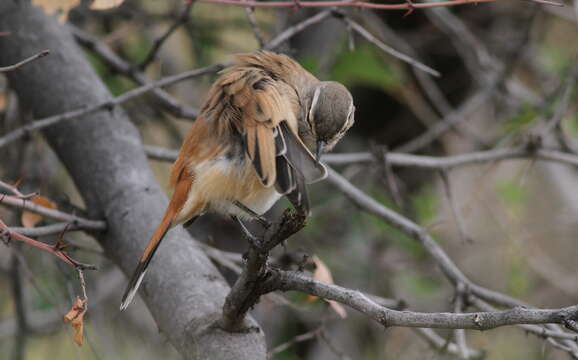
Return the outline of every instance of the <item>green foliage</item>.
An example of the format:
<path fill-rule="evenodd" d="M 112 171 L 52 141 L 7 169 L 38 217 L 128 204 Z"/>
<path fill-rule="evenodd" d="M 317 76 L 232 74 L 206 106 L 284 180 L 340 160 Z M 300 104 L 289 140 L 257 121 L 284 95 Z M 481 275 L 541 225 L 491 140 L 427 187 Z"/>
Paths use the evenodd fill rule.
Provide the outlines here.
<path fill-rule="evenodd" d="M 513 134 L 518 133 L 526 129 L 532 125 L 536 120 L 539 117 L 535 108 L 529 105 L 525 105 L 518 113 L 511 118 L 506 121 L 504 125 L 504 129 L 507 134 Z"/>
<path fill-rule="evenodd" d="M 425 186 L 420 189 L 418 193 L 411 198 L 411 204 L 413 209 L 415 210 L 418 222 L 422 225 L 426 225 L 430 223 L 435 219 L 439 205 L 439 194 L 435 190 L 433 186 Z"/>
<path fill-rule="evenodd" d="M 563 74 L 566 69 L 572 64 L 574 56 L 574 50 L 570 49 L 567 47 L 557 45 L 555 46 L 551 44 L 545 44 L 539 48 L 539 55 L 542 60 L 543 66 L 544 64 L 544 69 L 555 74 Z"/>
<path fill-rule="evenodd" d="M 371 86 L 383 89 L 388 90 L 400 84 L 401 82 L 400 74 L 395 71 L 394 67 L 383 61 L 375 47 L 368 45 L 363 45 L 358 47 L 355 51 L 343 51 L 337 56 L 336 61 L 332 69 L 331 78 L 342 83 L 347 86 L 362 85 Z"/>
<path fill-rule="evenodd" d="M 575 113 L 570 120 L 570 121 L 567 122 L 567 128 L 569 135 L 570 135 L 575 138 L 577 138 L 578 136 L 578 113 Z"/>
<path fill-rule="evenodd" d="M 496 191 L 498 195 L 507 207 L 510 214 L 516 217 L 519 217 L 524 209 L 527 202 L 528 197 L 527 190 L 518 183 L 510 180 L 498 180 L 496 184 Z"/>
<path fill-rule="evenodd" d="M 523 260 L 518 254 L 521 252 L 518 251 L 512 251 L 512 255 L 509 257 L 510 263 L 507 275 L 507 293 L 515 297 L 523 298 L 528 295 L 528 291 L 530 287 L 530 277 L 528 273 L 527 274 L 527 269 Z"/>
<path fill-rule="evenodd" d="M 405 272 L 400 274 L 400 278 L 401 282 L 406 289 L 413 294 L 418 297 L 422 297 L 431 296 L 439 292 L 441 285 L 440 279 L 428 275 L 410 272 Z"/>
<path fill-rule="evenodd" d="M 117 96 L 129 90 L 132 86 L 130 81 L 123 76 L 111 75 L 109 70 L 107 66 L 97 57 L 90 52 L 86 52 L 85 54 L 96 71 L 97 73 L 104 82 L 112 95 Z"/>

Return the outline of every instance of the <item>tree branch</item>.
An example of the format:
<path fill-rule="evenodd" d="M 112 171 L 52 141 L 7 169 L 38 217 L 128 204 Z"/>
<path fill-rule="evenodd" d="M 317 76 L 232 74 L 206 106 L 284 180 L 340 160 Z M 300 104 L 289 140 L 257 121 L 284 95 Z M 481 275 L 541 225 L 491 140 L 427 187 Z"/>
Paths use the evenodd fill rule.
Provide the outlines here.
<path fill-rule="evenodd" d="M 92 111 L 74 115 L 82 117 L 82 121 L 64 121 L 43 130 L 48 142 L 69 172 L 92 217 L 107 219 L 107 231 L 95 234 L 108 256 L 126 273 L 131 273 L 150 235 L 161 220 L 167 200 L 148 165 L 137 130 L 121 108 L 111 106 L 127 97 L 168 83 L 215 70 L 215 66 L 166 78 L 113 99 L 74 41 L 68 30 L 38 8 L 27 2 L 0 2 L 0 23 L 13 35 L 0 38 L 0 66 L 8 64 L 39 47 L 52 49 L 54 55 L 41 62 L 35 62 L 16 72 L 9 72 L 8 77 L 23 106 L 32 110 L 35 118 L 47 118 L 83 108 L 94 109 L 109 105 L 110 111 Z M 267 355 L 262 331 L 240 334 L 228 333 L 214 326 L 230 287 L 211 262 L 180 226 L 168 233 L 145 277 L 140 292 L 159 328 L 185 359 L 206 360 L 217 358 L 221 360 L 264 360 Z M 247 326 L 257 326 L 251 318 L 247 318 Z"/>
<path fill-rule="evenodd" d="M 385 327 L 395 326 L 429 328 L 457 329 L 488 330 L 503 326 L 522 324 L 563 324 L 567 321 L 578 319 L 578 305 L 557 309 L 529 309 L 518 307 L 507 310 L 487 312 L 465 313 L 428 313 L 392 310 L 379 305 L 360 292 L 335 285 L 316 281 L 315 283 L 301 273 L 297 272 L 272 269 L 269 274 L 263 287 L 269 290 L 281 290 L 285 291 L 296 290 L 326 299 L 336 301 L 354 308 Z"/>
<path fill-rule="evenodd" d="M 48 50 L 43 50 L 41 52 L 31 56 L 15 64 L 7 66 L 1 67 L 0 68 L 0 73 L 5 72 L 13 71 L 18 69 L 23 66 L 29 63 L 47 55 L 49 55 L 50 51 Z"/>

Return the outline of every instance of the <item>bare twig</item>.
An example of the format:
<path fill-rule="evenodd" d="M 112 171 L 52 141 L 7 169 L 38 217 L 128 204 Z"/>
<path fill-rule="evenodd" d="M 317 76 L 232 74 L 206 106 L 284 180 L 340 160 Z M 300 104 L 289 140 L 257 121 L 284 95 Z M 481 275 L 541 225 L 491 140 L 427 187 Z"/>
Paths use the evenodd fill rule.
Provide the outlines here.
<path fill-rule="evenodd" d="M 304 227 L 306 218 L 304 214 L 293 212 L 288 209 L 279 220 L 274 223 L 267 229 L 262 237 L 257 239 L 250 245 L 246 257 L 246 265 L 239 277 L 235 283 L 226 299 L 223 308 L 222 327 L 230 331 L 238 331 L 242 329 L 243 321 L 247 312 L 258 300 L 260 296 L 264 293 L 261 286 L 269 273 L 267 265 L 267 261 L 270 251 L 276 246 Z"/>
<path fill-rule="evenodd" d="M 39 226 L 31 228 L 27 227 L 11 227 L 11 230 L 25 236 L 34 237 L 46 236 L 59 234 L 63 232 L 86 230 L 91 231 L 95 230 L 92 228 L 87 228 L 78 223 L 73 223 L 64 222 L 43 226 Z"/>
<path fill-rule="evenodd" d="M 154 61 L 160 49 L 167 39 L 182 25 L 186 23 L 189 19 L 191 9 L 195 1 L 188 1 L 182 11 L 173 23 L 162 36 L 155 40 L 151 49 L 145 58 L 138 66 L 139 69 L 142 70 L 146 69 L 150 63 Z"/>
<path fill-rule="evenodd" d="M 27 58 L 15 64 L 3 67 L 0 67 L 0 73 L 5 72 L 13 71 L 18 69 L 23 66 L 31 62 L 48 55 L 50 54 L 50 50 L 43 50 L 41 52 Z"/>
<path fill-rule="evenodd" d="M 294 337 L 288 341 L 279 345 L 272 349 L 269 353 L 269 358 L 271 358 L 275 355 L 280 353 L 288 349 L 292 346 L 298 343 L 314 339 L 316 338 L 319 331 L 320 331 L 321 327 L 317 327 L 317 328 Z"/>
<path fill-rule="evenodd" d="M 319 332 L 318 333 L 318 338 L 323 341 L 335 356 L 340 360 L 351 360 L 351 358 L 345 354 L 343 350 L 340 349 L 335 345 L 326 332 L 324 328 L 321 328 Z"/>
<path fill-rule="evenodd" d="M 454 332 L 454 338 L 456 345 L 458 349 L 459 357 L 467 360 L 469 357 L 469 353 L 464 330 L 462 329 L 456 329 Z M 454 314 L 462 313 L 465 308 L 464 299 L 467 294 L 464 285 L 460 283 L 456 287 L 456 293 L 454 303 Z"/>
<path fill-rule="evenodd" d="M 267 44 L 262 49 L 268 50 L 272 50 L 278 47 L 288 40 L 292 37 L 301 32 L 307 28 L 324 20 L 333 15 L 333 10 L 325 10 L 317 14 L 289 27 L 279 34 Z"/>
<path fill-rule="evenodd" d="M 553 114 L 550 119 L 548 119 L 543 129 L 542 135 L 544 136 L 549 133 L 554 129 L 560 127 L 560 123 L 567 112 L 571 102 L 571 98 L 576 84 L 576 79 L 578 75 L 578 60 L 577 58 L 566 76 L 566 80 L 564 84 L 559 104 L 557 105 Z"/>
<path fill-rule="evenodd" d="M 163 78 L 159 80 L 128 91 L 119 96 L 97 104 L 41 119 L 13 131 L 0 138 L 0 148 L 10 143 L 31 132 L 46 128 L 62 121 L 74 119 L 99 111 L 112 108 L 136 97 L 151 91 L 157 88 L 166 86 L 194 77 L 218 71 L 225 67 L 221 64 L 210 66 L 189 71 Z"/>
<path fill-rule="evenodd" d="M 63 250 L 64 246 L 59 241 L 56 245 L 52 246 L 35 240 L 23 235 L 13 231 L 0 219 L 0 238 L 6 239 L 8 241 L 12 239 L 18 240 L 23 242 L 29 245 L 39 248 L 52 254 L 60 259 L 65 262 L 73 266 L 77 269 L 88 269 L 93 270 L 97 268 L 93 265 L 89 264 L 84 264 L 77 261 L 72 258 Z"/>
<path fill-rule="evenodd" d="M 449 203 L 451 211 L 455 220 L 461 240 L 465 243 L 468 242 L 473 242 L 472 238 L 467 234 L 466 228 L 462 217 L 460 212 L 458 211 L 458 207 L 452 191 L 450 180 L 449 176 L 446 170 L 440 170 L 440 175 L 445 193 Z"/>
<path fill-rule="evenodd" d="M 449 343 L 435 332 L 434 330 L 426 328 L 417 328 L 413 330 L 417 334 L 432 347 L 438 351 L 446 352 L 453 355 L 459 355 L 460 351 L 455 343 L 449 342 Z M 469 359 L 484 359 L 484 353 L 470 348 L 468 349 L 467 355 Z"/>
<path fill-rule="evenodd" d="M 253 7 L 245 7 L 244 9 L 248 20 L 250 24 L 254 34 L 255 38 L 258 42 L 259 48 L 263 48 L 265 46 L 266 42 L 264 35 L 257 22 L 255 14 L 254 9 Z"/>
<path fill-rule="evenodd" d="M 36 193 L 24 194 L 22 193 L 18 190 L 17 186 L 12 185 L 2 181 L 0 181 L 0 188 L 2 188 L 6 191 L 7 191 L 21 199 L 29 199 L 33 197 L 39 195 Z"/>
<path fill-rule="evenodd" d="M 471 0 L 455 0 L 424 3 L 410 3 L 406 2 L 399 4 L 393 4 L 373 3 L 364 1 L 352 0 L 346 1 L 299 1 L 299 6 L 304 7 L 354 7 L 375 9 L 384 10 L 406 10 L 422 8 L 428 8 L 452 6 L 472 4 Z M 246 1 L 244 0 L 199 0 L 206 3 L 222 4 L 246 7 L 268 7 L 273 8 L 294 7 L 296 2 L 290 1 L 275 1 L 261 2 L 253 0 Z M 555 6 L 564 6 L 560 3 L 546 0 L 532 0 L 533 2 Z M 475 3 L 489 2 L 493 2 L 498 0 L 479 0 Z"/>
<path fill-rule="evenodd" d="M 58 210 L 45 207 L 18 197 L 6 195 L 0 195 L 0 205 L 6 205 L 17 208 L 25 209 L 29 211 L 34 212 L 47 217 L 69 223 L 73 226 L 80 227 L 86 230 L 101 231 L 106 229 L 106 222 L 99 220 L 94 220 L 88 219 L 62 212 Z"/>
<path fill-rule="evenodd" d="M 487 312 L 465 313 L 428 313 L 392 310 L 379 305 L 360 292 L 335 285 L 320 282 L 312 283 L 308 277 L 299 272 L 271 269 L 264 286 L 269 289 L 290 290 L 297 290 L 322 298 L 336 301 L 354 308 L 385 327 L 394 326 L 430 328 L 458 329 L 487 330 L 502 326 L 524 324 L 561 324 L 568 320 L 572 320 L 578 317 L 578 305 L 557 309 L 530 309 L 518 307 L 507 310 Z"/>
<path fill-rule="evenodd" d="M 442 76 L 439 72 L 411 57 L 398 51 L 387 45 L 368 31 L 362 26 L 358 23 L 348 17 L 344 15 L 342 19 L 349 26 L 363 37 L 370 42 L 374 44 L 383 51 L 405 62 L 418 69 L 437 77 Z"/>
<path fill-rule="evenodd" d="M 490 162 L 495 162 L 505 160 L 528 159 L 535 159 L 547 161 L 552 161 L 572 166 L 578 166 L 578 155 L 555 150 L 543 149 L 529 149 L 525 146 L 509 148 L 502 148 L 456 155 L 440 157 L 390 152 L 387 153 L 387 161 L 389 165 L 397 167 L 411 167 L 435 170 L 449 170 L 455 168 L 478 165 Z M 358 153 L 326 154 L 322 157 L 323 162 L 333 165 L 345 165 L 355 163 L 365 163 L 377 161 L 375 157 L 371 152 L 360 152 Z M 178 151 L 168 149 L 156 146 L 146 145 L 145 151 L 149 157 L 156 160 L 173 162 L 177 158 Z"/>
<path fill-rule="evenodd" d="M 101 60 L 107 64 L 111 69 L 128 77 L 140 85 L 148 85 L 150 82 L 142 72 L 136 67 L 122 59 L 107 46 L 91 35 L 77 28 L 70 26 L 71 31 L 79 44 L 94 52 Z M 160 88 L 153 88 L 151 93 L 160 105 L 166 110 L 175 116 L 190 119 L 195 119 L 198 114 L 198 110 L 187 105 L 180 103 L 180 101 L 164 90 Z"/>

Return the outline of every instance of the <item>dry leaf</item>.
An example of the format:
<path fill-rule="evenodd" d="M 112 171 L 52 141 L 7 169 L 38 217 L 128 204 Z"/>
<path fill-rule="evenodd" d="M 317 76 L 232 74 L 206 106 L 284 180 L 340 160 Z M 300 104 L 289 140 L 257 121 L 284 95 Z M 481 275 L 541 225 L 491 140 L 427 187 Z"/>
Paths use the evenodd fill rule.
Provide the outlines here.
<path fill-rule="evenodd" d="M 80 0 L 32 0 L 32 4 L 38 6 L 42 7 L 46 13 L 50 14 L 57 13 L 58 15 L 58 21 L 61 23 L 65 23 L 68 17 L 69 11 L 80 4 Z"/>
<path fill-rule="evenodd" d="M 74 337 L 73 339 L 76 344 L 80 346 L 83 344 L 83 318 L 87 310 L 86 301 L 81 299 L 77 297 L 71 309 L 64 317 L 64 323 L 70 322 L 74 330 Z"/>
<path fill-rule="evenodd" d="M 105 10 L 120 6 L 124 1 L 125 0 L 95 0 L 90 4 L 89 8 L 93 10 Z"/>
<path fill-rule="evenodd" d="M 316 268 L 313 274 L 313 278 L 316 280 L 331 284 L 334 284 L 332 275 L 329 269 L 317 256 L 313 256 L 312 259 L 316 266 Z M 345 308 L 339 303 L 332 300 L 329 300 L 323 299 L 328 302 L 331 308 L 342 318 L 346 318 L 347 314 Z M 319 297 L 313 296 L 309 296 L 305 301 L 314 301 Z"/>
<path fill-rule="evenodd" d="M 24 227 L 31 228 L 37 224 L 43 219 L 43 215 L 35 213 L 30 211 L 24 210 L 21 217 L 21 222 Z M 42 196 L 36 196 L 29 201 L 41 206 L 52 209 L 56 209 L 57 207 L 56 203 L 53 202 L 47 198 Z"/>

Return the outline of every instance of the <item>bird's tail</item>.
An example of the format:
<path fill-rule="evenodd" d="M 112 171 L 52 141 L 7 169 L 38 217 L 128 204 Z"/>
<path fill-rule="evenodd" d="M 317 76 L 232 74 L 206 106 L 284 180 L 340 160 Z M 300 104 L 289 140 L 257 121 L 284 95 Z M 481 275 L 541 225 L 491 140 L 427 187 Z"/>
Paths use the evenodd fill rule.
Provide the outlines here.
<path fill-rule="evenodd" d="M 174 213 L 171 211 L 167 211 L 159 225 L 150 240 L 142 255 L 127 287 L 123 296 L 120 308 L 122 310 L 126 309 L 133 299 L 142 281 L 148 266 L 157 249 L 165 235 L 171 226 L 174 218 Z"/>

